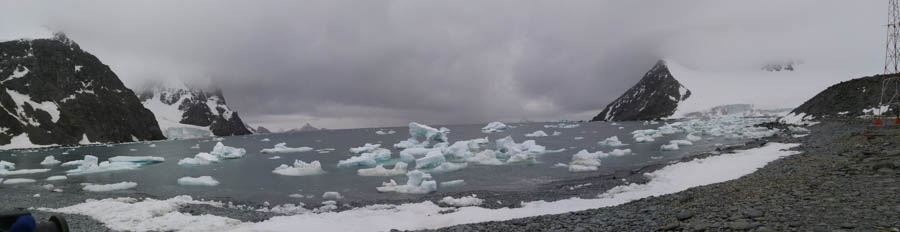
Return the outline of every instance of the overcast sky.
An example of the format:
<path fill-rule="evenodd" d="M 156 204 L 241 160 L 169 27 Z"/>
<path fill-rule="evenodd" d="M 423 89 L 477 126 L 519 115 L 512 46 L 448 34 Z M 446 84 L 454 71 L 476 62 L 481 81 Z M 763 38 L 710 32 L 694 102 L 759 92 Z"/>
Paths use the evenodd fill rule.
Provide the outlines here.
<path fill-rule="evenodd" d="M 499 1 L 390 1 L 384 0 L 256 1 L 1 1 L 0 6 L 0 39 L 21 38 L 50 29 L 64 31 L 84 49 L 101 58 L 131 88 L 150 78 L 176 78 L 191 82 L 213 82 L 224 90 L 229 105 L 249 124 L 279 129 L 299 127 L 307 121 L 318 127 L 338 128 L 403 125 L 412 120 L 427 123 L 481 123 L 498 120 L 588 119 L 632 85 L 660 58 L 668 58 L 693 66 L 728 68 L 780 59 L 799 59 L 852 69 L 862 74 L 882 72 L 887 2 L 871 0 L 675 1 L 541 1 L 521 0 Z"/>

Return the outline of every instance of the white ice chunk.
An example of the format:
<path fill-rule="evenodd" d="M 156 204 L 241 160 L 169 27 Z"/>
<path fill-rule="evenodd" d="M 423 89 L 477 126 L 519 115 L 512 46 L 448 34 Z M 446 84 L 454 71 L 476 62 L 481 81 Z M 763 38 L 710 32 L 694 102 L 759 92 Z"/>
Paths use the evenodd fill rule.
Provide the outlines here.
<path fill-rule="evenodd" d="M 526 137 L 543 137 L 548 136 L 548 134 L 541 130 L 536 131 L 528 134 L 523 135 Z"/>
<path fill-rule="evenodd" d="M 361 169 L 357 170 L 359 176 L 393 176 L 402 175 L 406 174 L 407 170 L 408 164 L 403 162 L 397 162 L 392 169 L 388 169 L 384 168 L 381 164 L 375 165 L 377 166 L 373 168 Z"/>
<path fill-rule="evenodd" d="M 625 146 L 629 144 L 623 144 L 616 135 L 611 137 L 607 138 L 602 141 L 598 142 L 599 145 L 612 147 L 616 147 Z"/>
<path fill-rule="evenodd" d="M 463 186 L 466 184 L 464 180 L 460 179 L 459 180 L 455 180 L 440 182 L 440 187 L 443 188 L 454 188 Z"/>
<path fill-rule="evenodd" d="M 418 170 L 413 170 L 406 174 L 408 178 L 406 185 L 398 185 L 393 179 L 388 182 L 383 183 L 381 187 L 376 187 L 376 190 L 380 192 L 392 192 L 414 194 L 424 194 L 436 191 L 437 189 L 437 182 L 432 179 L 431 175 Z"/>
<path fill-rule="evenodd" d="M 163 162 L 166 160 L 162 157 L 150 156 L 115 156 L 110 158 L 109 157 L 108 161 L 113 162 L 128 162 L 144 164 L 150 164 Z"/>
<path fill-rule="evenodd" d="M 217 186 L 220 182 L 214 179 L 214 178 L 210 176 L 206 176 L 194 177 L 186 176 L 188 177 L 183 177 L 178 179 L 177 182 L 179 185 L 194 186 Z"/>
<path fill-rule="evenodd" d="M 445 162 L 427 171 L 431 173 L 441 173 L 452 172 L 464 169 L 467 167 L 467 163 L 459 163 Z"/>
<path fill-rule="evenodd" d="M 703 139 L 699 136 L 695 135 L 692 133 L 690 134 L 688 134 L 685 139 L 689 141 L 693 141 L 694 142 L 702 140 Z"/>
<path fill-rule="evenodd" d="M 47 178 L 46 177 L 46 181 L 55 181 L 66 180 L 67 178 L 67 176 L 59 175 L 55 176 L 51 176 Z"/>
<path fill-rule="evenodd" d="M 60 164 L 61 162 L 55 159 L 56 158 L 52 155 L 48 155 L 50 156 L 46 156 L 42 162 L 40 162 L 41 165 L 48 166 L 54 166 Z"/>
<path fill-rule="evenodd" d="M 354 148 L 350 148 L 349 151 L 354 154 L 367 153 L 373 152 L 374 151 L 380 148 L 381 144 L 373 144 L 367 143 L 363 145 L 364 146 Z"/>
<path fill-rule="evenodd" d="M 418 169 L 433 168 L 438 166 L 447 161 L 446 160 L 442 152 L 436 150 L 430 152 L 423 158 L 416 159 L 416 164 L 415 168 Z"/>
<path fill-rule="evenodd" d="M 667 144 L 661 145 L 660 149 L 664 151 L 670 151 L 679 150 L 679 148 L 678 144 L 674 143 L 671 143 Z"/>
<path fill-rule="evenodd" d="M 507 125 L 501 122 L 496 122 L 496 121 L 488 124 L 480 130 L 484 133 L 486 133 L 501 132 L 507 128 Z"/>
<path fill-rule="evenodd" d="M 394 145 L 395 148 L 404 149 L 414 147 L 419 147 L 430 148 L 438 144 L 444 143 L 448 143 L 447 135 L 449 134 L 450 130 L 444 127 L 437 129 L 421 124 L 412 121 L 409 125 L 409 132 L 410 138 Z"/>
<path fill-rule="evenodd" d="M 205 152 L 200 152 L 202 153 L 199 153 L 193 157 L 189 157 L 179 160 L 178 165 L 187 166 L 204 165 L 208 165 L 212 163 L 219 162 L 219 158 L 215 156 Z"/>
<path fill-rule="evenodd" d="M 368 153 L 363 153 L 358 156 L 351 157 L 348 159 L 338 161 L 337 167 L 343 168 L 352 167 L 371 167 L 375 166 L 378 162 L 382 162 L 390 160 L 390 150 L 382 148 L 378 148 Z"/>
<path fill-rule="evenodd" d="M 23 178 L 11 178 L 3 181 L 3 184 L 9 185 L 10 184 L 17 184 L 34 183 L 37 181 L 33 179 Z"/>
<path fill-rule="evenodd" d="M 621 156 L 628 155 L 632 153 L 632 150 L 630 149 L 615 149 L 609 153 L 609 155 L 616 156 Z"/>
<path fill-rule="evenodd" d="M 477 198 L 477 195 L 472 194 L 474 195 L 458 198 L 454 198 L 449 196 L 445 197 L 441 200 L 438 202 L 448 205 L 458 207 L 475 206 L 482 205 L 484 200 L 482 199 Z"/>
<path fill-rule="evenodd" d="M 98 162 L 98 157 L 90 155 L 85 155 L 83 161 L 76 169 L 68 170 L 67 175 L 71 176 L 76 175 L 91 174 L 96 173 L 116 171 L 134 170 L 140 167 L 142 164 L 131 162 L 112 162 L 108 161 Z"/>
<path fill-rule="evenodd" d="M 604 158 L 610 155 L 602 152 L 603 151 L 598 151 L 593 153 L 589 152 L 584 148 L 577 153 L 572 156 L 572 160 L 568 166 L 570 172 L 596 171 L 601 164 L 600 158 Z"/>
<path fill-rule="evenodd" d="M 86 184 L 83 188 L 84 191 L 97 192 L 102 192 L 122 190 L 129 189 L 136 187 L 138 184 L 134 182 L 119 182 L 121 183 L 107 184 Z"/>
<path fill-rule="evenodd" d="M 306 152 L 314 150 L 313 148 L 309 147 L 299 147 L 295 148 L 289 147 L 286 146 L 286 143 L 282 142 L 275 145 L 274 144 L 274 148 L 267 149 L 263 149 L 259 152 L 264 153 L 270 153 L 268 154 L 277 153 L 289 153 Z"/>
<path fill-rule="evenodd" d="M 318 160 L 307 163 L 303 161 L 299 160 L 295 160 L 293 166 L 289 166 L 285 164 L 280 165 L 280 166 L 275 168 L 272 172 L 276 174 L 290 176 L 299 176 L 318 175 L 324 173 L 320 163 Z"/>
<path fill-rule="evenodd" d="M 332 200 L 338 200 L 343 199 L 343 196 L 338 192 L 324 192 L 322 196 L 323 199 Z"/>
<path fill-rule="evenodd" d="M 239 158 L 243 156 L 246 152 L 246 150 L 242 148 L 236 148 L 223 145 L 221 142 L 218 142 L 210 153 L 211 154 L 216 156 L 222 159 L 228 159 Z"/>
<path fill-rule="evenodd" d="M 505 163 L 496 157 L 496 152 L 492 150 L 488 149 L 483 151 L 482 151 L 475 154 L 475 156 L 466 159 L 467 162 L 470 162 L 483 165 L 501 165 Z"/>

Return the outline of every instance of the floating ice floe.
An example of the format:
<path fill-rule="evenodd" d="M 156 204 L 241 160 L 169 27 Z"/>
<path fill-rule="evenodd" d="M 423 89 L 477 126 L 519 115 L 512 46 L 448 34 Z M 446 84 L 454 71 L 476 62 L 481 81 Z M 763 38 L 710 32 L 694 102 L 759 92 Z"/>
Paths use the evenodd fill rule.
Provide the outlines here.
<path fill-rule="evenodd" d="M 341 168 L 358 167 L 371 167 L 375 166 L 378 162 L 382 162 L 390 160 L 391 156 L 390 150 L 382 148 L 375 148 L 368 152 L 361 153 L 360 155 L 351 157 L 347 159 L 338 161 L 337 167 Z"/>
<path fill-rule="evenodd" d="M 392 169 L 388 169 L 384 168 L 382 164 L 377 164 L 374 168 L 358 169 L 357 171 L 359 176 L 395 176 L 402 175 L 406 174 L 407 170 L 408 164 L 404 162 L 397 162 Z"/>
<path fill-rule="evenodd" d="M 572 139 L 577 140 L 581 140 L 585 138 L 583 137 L 575 137 Z"/>
<path fill-rule="evenodd" d="M 197 154 L 193 157 L 189 157 L 179 160 L 178 164 L 183 166 L 187 166 L 206 165 L 217 162 L 224 159 L 233 159 L 243 157 L 246 152 L 246 150 L 242 148 L 236 148 L 223 145 L 221 142 L 218 142 L 210 153 L 202 152 Z"/>
<path fill-rule="evenodd" d="M 129 189 L 136 187 L 138 184 L 134 182 L 119 182 L 121 183 L 107 184 L 84 184 L 83 190 L 93 192 L 102 192 L 122 190 Z"/>
<path fill-rule="evenodd" d="M 268 138 L 264 138 L 259 141 L 263 142 L 267 142 L 272 141 Z"/>
<path fill-rule="evenodd" d="M 426 156 L 415 160 L 416 165 L 415 168 L 418 169 L 434 168 L 446 162 L 446 158 L 445 158 L 443 153 L 439 150 L 435 150 L 426 154 Z"/>
<path fill-rule="evenodd" d="M 660 149 L 663 151 L 670 151 L 679 150 L 679 145 L 675 143 L 668 143 L 670 144 L 665 144 L 661 145 Z"/>
<path fill-rule="evenodd" d="M 351 148 L 350 147 L 349 152 L 354 154 L 367 153 L 372 152 L 380 148 L 381 144 L 373 144 L 367 143 L 360 147 Z"/>
<path fill-rule="evenodd" d="M 15 184 L 36 183 L 35 182 L 37 181 L 33 179 L 23 178 L 11 178 L 9 179 L 3 180 L 3 182 L 2 183 L 6 185 Z"/>
<path fill-rule="evenodd" d="M 274 156 L 267 158 L 271 160 L 277 159 L 280 159 L 282 157 L 278 156 Z"/>
<path fill-rule="evenodd" d="M 456 180 L 440 182 L 439 186 L 442 188 L 452 188 L 464 186 L 466 184 L 465 181 L 460 179 L 461 180 Z"/>
<path fill-rule="evenodd" d="M 601 164 L 601 159 L 609 156 L 610 155 L 602 152 L 603 151 L 599 151 L 592 153 L 588 152 L 585 148 L 572 156 L 572 160 L 568 166 L 570 172 L 596 171 Z"/>
<path fill-rule="evenodd" d="M 475 206 L 482 205 L 484 200 L 476 197 L 478 196 L 474 194 L 470 196 L 466 196 L 458 198 L 454 198 L 449 196 L 445 197 L 438 202 L 441 203 L 452 206 L 458 207 Z"/>
<path fill-rule="evenodd" d="M 548 134 L 541 130 L 536 131 L 528 134 L 523 135 L 526 137 L 543 137 L 548 136 Z"/>
<path fill-rule="evenodd" d="M 537 144 L 534 140 L 527 140 L 521 143 L 517 143 L 509 136 L 496 140 L 496 147 L 499 154 L 494 154 L 507 159 L 506 163 L 525 162 L 533 162 L 536 160 L 536 156 L 541 155 L 548 152 L 545 147 Z"/>
<path fill-rule="evenodd" d="M 399 185 L 392 179 L 388 182 L 383 183 L 381 187 L 376 187 L 376 190 L 380 192 L 392 192 L 412 194 L 424 194 L 436 191 L 437 189 L 437 182 L 432 179 L 431 175 L 418 170 L 414 170 L 405 174 L 408 178 L 406 185 Z"/>
<path fill-rule="evenodd" d="M 10 162 L 0 160 L 0 176 L 19 175 L 32 174 L 37 173 L 41 173 L 50 171 L 50 169 L 29 169 L 9 170 L 11 169 L 15 169 L 15 164 Z"/>
<path fill-rule="evenodd" d="M 468 166 L 467 163 L 460 163 L 446 162 L 427 170 L 424 170 L 430 173 L 443 173 L 452 172 L 464 169 Z"/>
<path fill-rule="evenodd" d="M 394 134 L 397 132 L 393 130 L 388 130 L 380 129 L 382 130 L 377 130 L 375 133 L 379 135 L 385 135 Z"/>
<path fill-rule="evenodd" d="M 67 176 L 59 175 L 55 176 L 51 176 L 46 178 L 46 181 L 55 181 L 66 180 L 67 178 Z"/>
<path fill-rule="evenodd" d="M 324 171 L 321 167 L 320 162 L 316 160 L 309 163 L 299 160 L 295 160 L 293 166 L 289 166 L 285 164 L 280 165 L 280 166 L 275 168 L 272 172 L 276 174 L 288 176 L 301 176 L 318 175 L 324 173 Z"/>
<path fill-rule="evenodd" d="M 191 145 L 190 149 L 199 149 L 200 148 L 199 144 L 196 144 L 192 146 Z"/>
<path fill-rule="evenodd" d="M 48 155 L 50 156 L 46 156 L 42 162 L 40 162 L 41 165 L 46 166 L 54 166 L 60 164 L 61 162 L 55 159 L 56 158 L 52 155 Z"/>
<path fill-rule="evenodd" d="M 695 142 L 698 141 L 702 140 L 702 137 L 695 135 L 692 133 L 687 135 L 686 136 L 686 140 Z"/>
<path fill-rule="evenodd" d="M 343 199 L 343 196 L 338 192 L 324 192 L 322 196 L 323 199 L 332 200 L 338 200 Z"/>
<path fill-rule="evenodd" d="M 410 138 L 393 145 L 395 148 L 402 149 L 417 147 L 430 148 L 439 144 L 446 144 L 448 141 L 447 136 L 451 130 L 443 127 L 437 129 L 421 124 L 412 121 L 409 125 L 409 132 Z"/>
<path fill-rule="evenodd" d="M 219 158 L 215 156 L 205 152 L 202 152 L 197 154 L 193 157 L 189 157 L 179 160 L 178 165 L 187 166 L 208 165 L 212 163 L 219 162 Z"/>
<path fill-rule="evenodd" d="M 503 165 L 504 163 L 503 161 L 499 160 L 496 156 L 496 152 L 493 150 L 488 149 L 477 153 L 472 157 L 466 159 L 467 163 L 468 162 L 484 165 Z"/>
<path fill-rule="evenodd" d="M 628 155 L 632 153 L 632 150 L 630 149 L 615 149 L 609 153 L 609 155 L 616 156 L 621 156 Z"/>
<path fill-rule="evenodd" d="M 143 164 L 151 164 L 163 162 L 166 160 L 162 157 L 148 156 L 115 156 L 108 159 L 109 162 L 127 162 Z"/>
<path fill-rule="evenodd" d="M 61 164 L 60 166 L 65 167 L 73 166 L 77 166 L 81 165 L 84 161 L 82 160 L 75 160 L 71 161 L 68 161 Z"/>
<path fill-rule="evenodd" d="M 183 177 L 178 179 L 177 182 L 179 185 L 194 186 L 216 186 L 220 183 L 212 177 L 208 176 L 192 177 L 188 176 L 189 177 Z"/>
<path fill-rule="evenodd" d="M 320 154 L 326 154 L 331 152 L 335 150 L 335 148 L 323 148 L 321 149 L 317 149 L 316 152 Z"/>
<path fill-rule="evenodd" d="M 501 132 L 507 128 L 507 125 L 501 122 L 491 122 L 481 129 L 482 132 L 485 133 Z"/>
<path fill-rule="evenodd" d="M 95 156 L 89 155 L 85 155 L 83 161 L 77 168 L 70 170 L 66 171 L 69 176 L 89 174 L 105 172 L 119 171 L 134 170 L 147 163 L 143 162 L 135 162 L 123 161 L 119 162 L 111 161 L 107 161 L 99 162 L 99 159 Z"/>
<path fill-rule="evenodd" d="M 615 147 L 625 146 L 629 144 L 623 144 L 616 135 L 611 137 L 607 138 L 602 141 L 598 142 L 598 144 L 602 146 Z"/>
<path fill-rule="evenodd" d="M 558 136 L 562 135 L 562 133 L 558 131 L 555 131 L 550 135 L 554 136 Z"/>
<path fill-rule="evenodd" d="M 306 152 L 314 150 L 313 148 L 309 147 L 299 147 L 295 148 L 289 147 L 286 146 L 286 143 L 282 142 L 275 145 L 274 144 L 274 148 L 264 149 L 263 149 L 259 152 L 264 153 L 269 153 L 267 154 L 277 153 L 289 153 Z"/>
<path fill-rule="evenodd" d="M 154 148 L 158 146 L 155 144 L 151 144 L 147 147 Z"/>
<path fill-rule="evenodd" d="M 655 141 L 655 138 L 660 137 L 663 135 L 659 130 L 653 129 L 646 129 L 642 130 L 636 130 L 632 132 L 633 137 L 635 140 L 635 142 L 640 143 L 651 142 Z"/>

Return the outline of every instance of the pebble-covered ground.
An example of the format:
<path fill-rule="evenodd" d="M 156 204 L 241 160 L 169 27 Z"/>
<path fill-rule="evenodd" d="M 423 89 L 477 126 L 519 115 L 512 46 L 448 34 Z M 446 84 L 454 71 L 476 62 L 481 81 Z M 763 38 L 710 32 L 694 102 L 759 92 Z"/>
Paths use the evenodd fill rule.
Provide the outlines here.
<path fill-rule="evenodd" d="M 801 138 L 773 139 L 779 142 L 803 142 L 798 149 L 804 152 L 773 162 L 754 173 L 732 181 L 692 188 L 683 192 L 640 200 L 614 207 L 504 221 L 461 225 L 441 229 L 437 231 L 900 231 L 900 125 L 870 126 L 871 120 L 846 119 L 842 120 L 828 120 L 810 127 L 812 134 Z"/>

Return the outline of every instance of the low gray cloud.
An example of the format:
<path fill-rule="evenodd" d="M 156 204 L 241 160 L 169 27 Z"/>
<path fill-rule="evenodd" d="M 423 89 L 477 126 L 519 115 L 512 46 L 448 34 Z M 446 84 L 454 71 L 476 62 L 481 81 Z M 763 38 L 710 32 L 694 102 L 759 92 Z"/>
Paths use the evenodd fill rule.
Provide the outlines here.
<path fill-rule="evenodd" d="M 298 127 L 305 122 L 331 128 L 398 125 L 411 121 L 434 123 L 479 123 L 496 120 L 575 118 L 587 119 L 633 84 L 658 58 L 672 58 L 688 64 L 723 66 L 750 63 L 784 57 L 822 60 L 874 72 L 879 71 L 885 17 L 884 3 L 876 1 L 534 1 L 327 1 L 100 1 L 58 2 L 4 1 L 0 7 L 0 37 L 15 38 L 46 28 L 61 30 L 113 68 L 126 84 L 135 88 L 146 79 L 177 78 L 193 82 L 210 82 L 224 89 L 228 102 L 251 124 L 282 128 Z"/>

